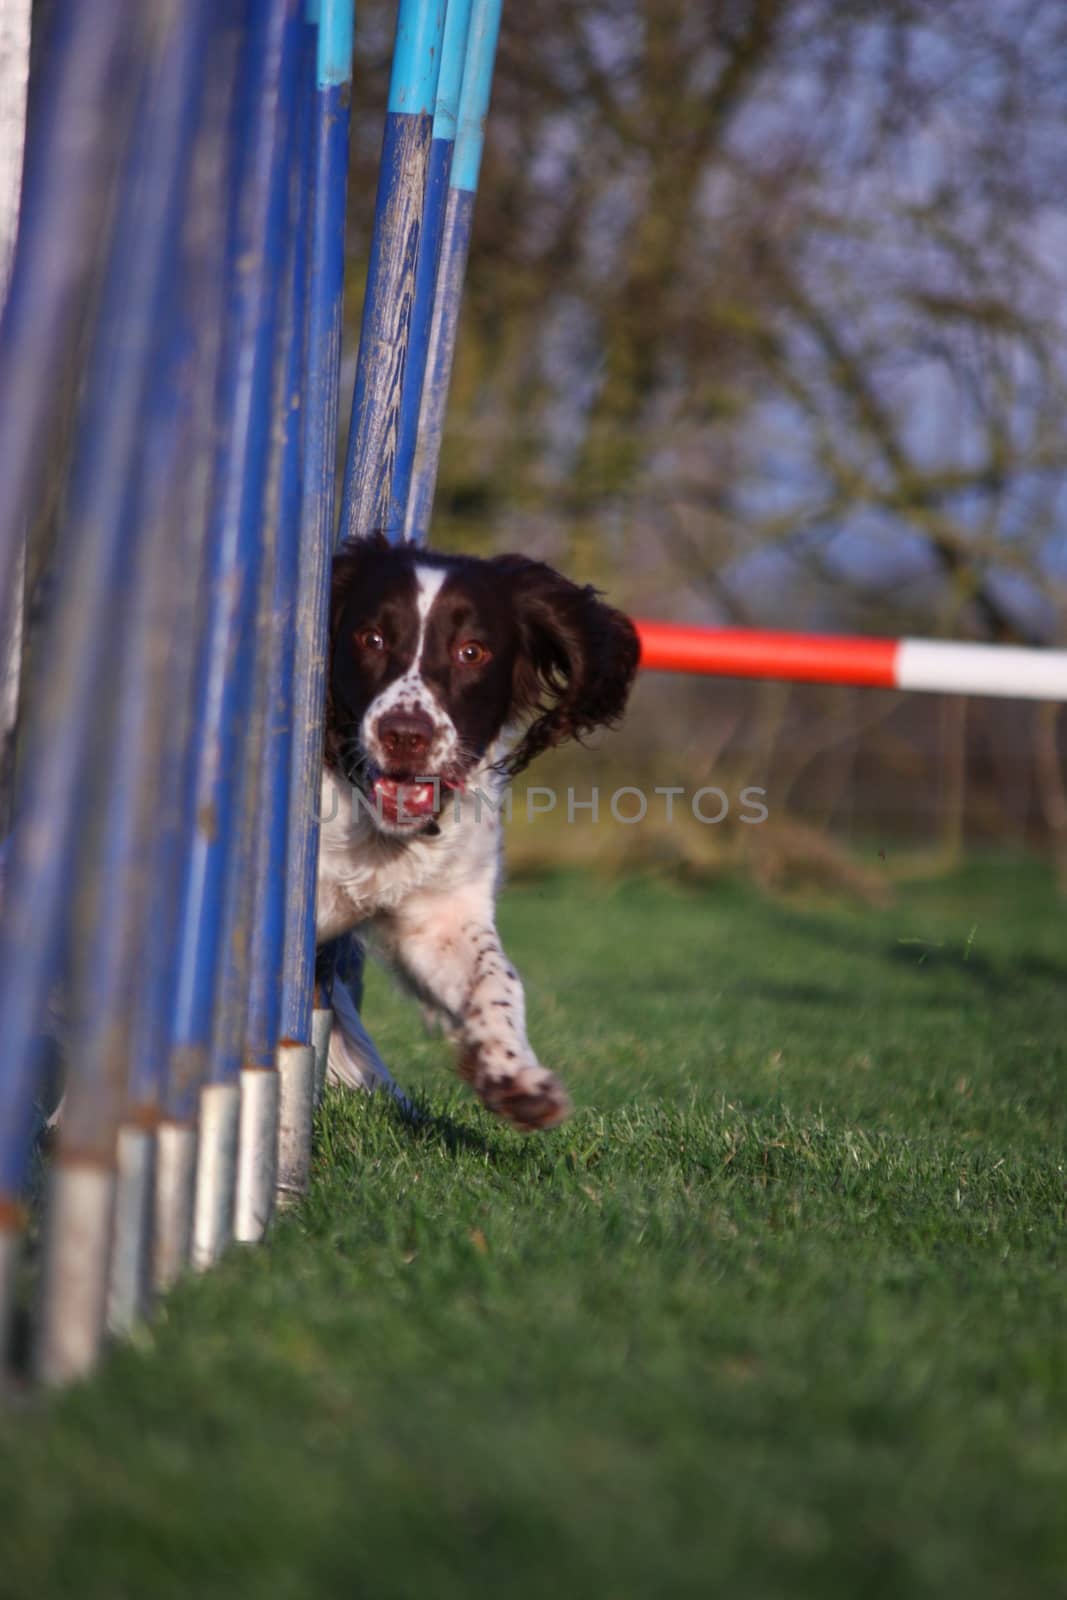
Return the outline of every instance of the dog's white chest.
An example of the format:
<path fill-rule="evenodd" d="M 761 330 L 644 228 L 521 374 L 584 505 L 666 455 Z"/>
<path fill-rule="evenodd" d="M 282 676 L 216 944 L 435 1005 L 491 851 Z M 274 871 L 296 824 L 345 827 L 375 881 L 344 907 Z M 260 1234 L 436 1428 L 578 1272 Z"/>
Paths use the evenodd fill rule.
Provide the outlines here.
<path fill-rule="evenodd" d="M 344 934 L 384 913 L 395 912 L 413 895 L 432 890 L 447 894 L 451 887 L 470 882 L 484 864 L 494 861 L 499 853 L 500 823 L 486 808 L 476 817 L 471 806 L 445 809 L 438 830 L 431 834 L 398 838 L 379 831 L 359 797 L 326 770 L 323 781 L 316 917 L 317 942 L 321 943 Z"/>

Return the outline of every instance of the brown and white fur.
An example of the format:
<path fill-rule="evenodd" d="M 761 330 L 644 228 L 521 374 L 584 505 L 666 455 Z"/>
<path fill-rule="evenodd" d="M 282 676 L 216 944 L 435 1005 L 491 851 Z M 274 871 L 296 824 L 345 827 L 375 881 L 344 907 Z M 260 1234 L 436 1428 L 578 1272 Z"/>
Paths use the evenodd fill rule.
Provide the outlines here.
<path fill-rule="evenodd" d="M 489 559 L 449 556 L 373 539 L 351 543 L 340 552 L 334 568 L 317 912 L 319 943 L 353 933 L 392 968 L 457 1044 L 459 1072 L 489 1109 L 523 1131 L 552 1127 L 568 1114 L 568 1096 L 557 1077 L 537 1061 L 526 1034 L 523 988 L 495 930 L 495 900 L 500 879 L 501 829 L 498 808 L 507 782 L 543 750 L 617 720 L 624 708 L 639 656 L 636 633 L 628 618 L 543 564 L 516 555 Z M 385 1070 L 352 1009 L 337 1006 L 330 1055 L 330 1077 L 352 1085 L 373 1086 Z"/>

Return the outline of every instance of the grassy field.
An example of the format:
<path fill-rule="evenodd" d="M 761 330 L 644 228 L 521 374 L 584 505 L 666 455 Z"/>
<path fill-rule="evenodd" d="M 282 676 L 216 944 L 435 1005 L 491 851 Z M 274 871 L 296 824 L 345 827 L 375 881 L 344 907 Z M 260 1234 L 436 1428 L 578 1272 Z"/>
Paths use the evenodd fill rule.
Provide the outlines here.
<path fill-rule="evenodd" d="M 533 1042 L 570 1082 L 579 1110 L 565 1130 L 528 1141 L 492 1124 L 448 1075 L 446 1049 L 378 979 L 367 1012 L 401 1080 L 417 1089 L 432 1117 L 413 1131 L 384 1103 L 332 1098 L 320 1118 L 313 1195 L 262 1251 L 232 1253 L 214 1275 L 181 1288 L 134 1347 L 115 1352 L 92 1384 L 0 1415 L 0 1595 L 30 1597 L 419 1597 L 813 1596 L 1028 1597 L 1067 1595 L 1067 1243 L 1064 1238 L 1067 969 L 1062 910 L 1040 866 L 988 863 L 940 884 L 907 890 L 890 909 L 771 902 L 735 883 L 692 890 L 650 879 L 610 884 L 567 875 L 512 887 L 501 905 L 504 936 L 528 983 Z"/>

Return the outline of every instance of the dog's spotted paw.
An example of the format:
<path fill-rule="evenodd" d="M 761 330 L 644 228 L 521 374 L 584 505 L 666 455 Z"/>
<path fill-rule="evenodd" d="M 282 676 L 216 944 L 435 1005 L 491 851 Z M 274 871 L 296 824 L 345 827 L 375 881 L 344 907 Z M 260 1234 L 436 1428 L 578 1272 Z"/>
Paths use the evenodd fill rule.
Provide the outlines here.
<path fill-rule="evenodd" d="M 543 1131 L 557 1126 L 571 1113 L 571 1103 L 563 1084 L 555 1075 L 535 1062 L 512 1069 L 502 1066 L 490 1066 L 476 1053 L 470 1052 L 460 1062 L 460 1073 L 472 1086 L 486 1108 L 518 1130 L 524 1132 Z"/>
<path fill-rule="evenodd" d="M 556 1126 L 568 1117 L 571 1109 L 570 1100 L 561 1082 L 552 1074 L 540 1069 L 536 1081 L 527 1083 L 525 1072 L 509 1078 L 487 1079 L 476 1090 L 486 1107 L 518 1130 L 524 1132 L 542 1131 Z"/>

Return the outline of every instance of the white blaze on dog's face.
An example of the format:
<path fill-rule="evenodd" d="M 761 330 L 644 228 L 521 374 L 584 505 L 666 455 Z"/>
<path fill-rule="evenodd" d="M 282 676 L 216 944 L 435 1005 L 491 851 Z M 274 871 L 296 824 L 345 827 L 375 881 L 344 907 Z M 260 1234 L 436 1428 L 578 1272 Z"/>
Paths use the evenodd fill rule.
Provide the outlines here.
<path fill-rule="evenodd" d="M 363 789 L 384 832 L 401 833 L 424 830 L 443 806 L 450 789 L 461 788 L 508 724 L 525 719 L 531 724 L 507 764 L 516 773 L 542 749 L 616 718 L 622 711 L 637 662 L 637 639 L 630 620 L 600 602 L 593 590 L 575 585 L 542 564 L 511 555 L 490 560 L 447 556 L 370 539 L 349 545 L 337 558 L 334 571 L 326 754 L 329 765 Z"/>
<path fill-rule="evenodd" d="M 414 569 L 416 632 L 410 663 L 373 697 L 359 724 L 359 745 L 373 764 L 372 788 L 385 821 L 394 826 L 418 826 L 440 806 L 440 793 L 434 791 L 434 776 L 457 771 L 460 742 L 454 722 L 422 674 L 430 613 L 444 581 L 445 572 L 419 565 Z M 356 631 L 355 644 L 361 655 L 384 656 L 390 647 L 381 629 L 374 625 Z M 417 783 L 418 776 L 431 775 L 430 783 Z"/>

